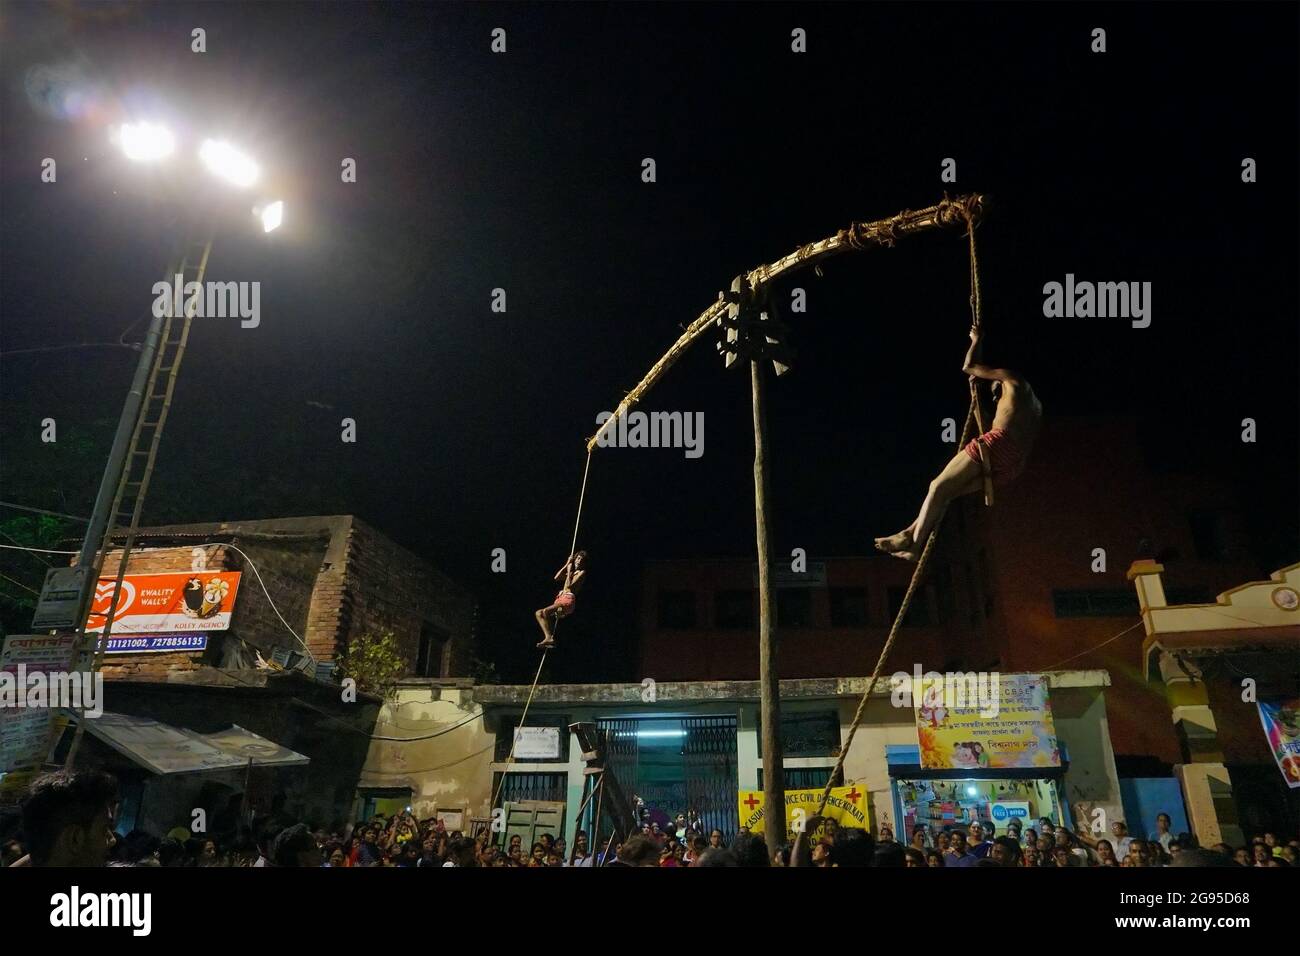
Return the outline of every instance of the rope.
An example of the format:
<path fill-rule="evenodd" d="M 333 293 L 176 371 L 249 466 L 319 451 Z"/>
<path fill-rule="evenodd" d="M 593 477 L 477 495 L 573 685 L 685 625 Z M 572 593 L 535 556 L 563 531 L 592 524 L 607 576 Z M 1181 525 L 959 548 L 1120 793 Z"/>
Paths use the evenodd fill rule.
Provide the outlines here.
<path fill-rule="evenodd" d="M 964 212 L 969 246 L 970 284 L 971 288 L 969 300 L 972 319 L 972 329 L 978 332 L 982 324 L 980 286 L 975 234 L 976 223 L 971 210 L 968 206 Z M 978 447 L 983 483 L 984 504 L 990 508 L 993 504 L 993 491 L 990 465 L 988 459 L 988 451 L 982 443 Z M 977 434 L 982 435 L 986 430 L 979 405 L 977 380 L 972 375 L 969 384 L 973 412 L 978 429 Z"/>
<path fill-rule="evenodd" d="M 538 668 L 531 685 L 526 704 L 512 735 L 512 745 L 500 781 L 491 801 L 490 808 L 495 808 L 507 776 L 513 763 L 513 756 L 518 737 L 517 730 L 525 726 L 527 714 L 538 685 L 542 669 L 549 649 L 543 649 Z M 576 552 L 576 548 L 593 450 L 589 446 L 583 475 L 568 564 L 567 564 L 564 587 L 567 589 L 572 583 L 572 556 Z M 558 629 L 559 618 L 552 627 L 552 638 Z"/>
<path fill-rule="evenodd" d="M 833 783 L 842 772 L 845 760 L 890 652 L 897 638 L 902 622 L 908 611 L 918 583 L 922 576 L 942 524 L 942 517 L 930 532 L 889 633 L 855 713 L 849 733 L 841 748 L 836 764 L 824 787 L 814 816 L 820 816 L 828 802 Z M 963 205 L 961 214 L 966 221 L 969 246 L 972 328 L 978 331 L 981 326 L 981 296 L 975 238 L 975 204 Z M 976 382 L 972 376 L 970 383 L 971 401 L 959 446 L 964 448 L 970 439 L 972 424 L 976 424 L 981 435 L 984 431 Z M 986 504 L 992 504 L 991 481 L 984 447 L 980 445 L 980 452 L 985 488 Z"/>
<path fill-rule="evenodd" d="M 841 748 L 839 756 L 822 793 L 814 816 L 820 816 L 828 802 L 833 783 L 842 771 L 845 760 L 862 719 L 866 707 L 878 681 L 889 654 L 894 644 L 932 550 L 942 523 L 942 517 L 929 535 L 902 602 L 893 622 L 887 639 L 874 668 L 867 687 L 856 710 L 848 736 Z M 960 445 L 964 446 L 969 439 L 971 422 L 977 412 L 973 401 L 967 417 Z"/>
<path fill-rule="evenodd" d="M 589 446 L 583 477 L 574 530 L 571 543 L 570 558 L 576 553 L 576 547 L 583 507 L 593 449 Z M 566 575 L 566 587 L 569 582 L 571 567 Z"/>
<path fill-rule="evenodd" d="M 501 779 L 491 801 L 490 808 L 495 808 L 507 776 L 513 763 L 513 756 L 518 738 L 517 730 L 525 725 L 526 717 L 537 687 L 541 672 L 546 656 L 547 651 L 544 650 L 537 672 L 533 680 L 529 695 L 519 721 L 515 726 L 510 751 L 507 758 L 506 767 L 502 772 Z"/>

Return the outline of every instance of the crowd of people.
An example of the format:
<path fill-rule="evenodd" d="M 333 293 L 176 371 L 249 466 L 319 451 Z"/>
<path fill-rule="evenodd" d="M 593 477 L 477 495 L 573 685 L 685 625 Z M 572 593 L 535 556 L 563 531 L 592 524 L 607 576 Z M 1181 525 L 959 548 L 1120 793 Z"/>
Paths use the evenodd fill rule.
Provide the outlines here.
<path fill-rule="evenodd" d="M 1042 817 L 1034 828 L 1012 821 L 999 833 L 991 821 L 974 821 L 967 827 L 947 827 L 933 834 L 923 824 L 915 827 L 906 846 L 883 827 L 878 839 L 860 828 L 839 827 L 831 818 L 808 821 L 817 838 L 783 844 L 770 851 L 764 837 L 742 828 L 731 840 L 718 828 L 706 830 L 697 814 L 684 812 L 665 825 L 643 821 L 640 830 L 623 840 L 607 835 L 594 847 L 585 831 L 577 831 L 571 848 L 562 837 L 543 833 L 528 847 L 519 833 L 500 839 L 488 830 L 473 835 L 447 830 L 441 819 L 418 819 L 408 810 L 330 828 L 318 828 L 275 811 L 250 825 L 207 834 L 180 827 L 161 838 L 136 830 L 121 837 L 113 827 L 118 800 L 117 781 L 100 771 L 56 772 L 35 781 L 23 806 L 16 833 L 0 833 L 0 866 L 325 867 L 751 867 L 805 865 L 817 867 L 913 867 L 1220 866 L 1287 867 L 1300 865 L 1300 838 L 1282 839 L 1270 832 L 1253 837 L 1247 845 L 1200 847 L 1188 833 L 1173 834 L 1168 814 L 1159 814 L 1155 831 L 1146 838 L 1130 836 L 1123 822 L 1113 822 L 1110 838 L 1057 825 Z"/>

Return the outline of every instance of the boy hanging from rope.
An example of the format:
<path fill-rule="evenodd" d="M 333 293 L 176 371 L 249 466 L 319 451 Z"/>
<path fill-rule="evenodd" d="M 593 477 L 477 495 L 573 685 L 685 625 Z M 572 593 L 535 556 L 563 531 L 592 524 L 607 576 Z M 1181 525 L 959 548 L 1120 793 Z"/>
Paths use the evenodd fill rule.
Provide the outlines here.
<path fill-rule="evenodd" d="M 1042 406 L 1029 383 L 1015 371 L 987 366 L 978 362 L 982 337 L 978 328 L 972 327 L 970 334 L 971 343 L 963 364 L 963 372 L 972 377 L 991 381 L 996 411 L 991 429 L 970 442 L 952 458 L 940 474 L 932 482 L 915 521 L 904 530 L 889 537 L 875 539 L 876 549 L 913 562 L 917 561 L 930 533 L 941 519 L 948 505 L 956 498 L 983 490 L 982 447 L 995 488 L 1011 483 L 1023 471 L 1042 420 Z"/>
<path fill-rule="evenodd" d="M 537 644 L 538 648 L 549 649 L 555 646 L 553 635 L 554 625 L 560 620 L 572 614 L 574 609 L 576 594 L 580 588 L 586 572 L 585 565 L 587 555 L 585 551 L 576 551 L 555 575 L 553 579 L 557 582 L 563 580 L 562 589 L 551 604 L 535 612 L 535 616 L 545 638 Z"/>

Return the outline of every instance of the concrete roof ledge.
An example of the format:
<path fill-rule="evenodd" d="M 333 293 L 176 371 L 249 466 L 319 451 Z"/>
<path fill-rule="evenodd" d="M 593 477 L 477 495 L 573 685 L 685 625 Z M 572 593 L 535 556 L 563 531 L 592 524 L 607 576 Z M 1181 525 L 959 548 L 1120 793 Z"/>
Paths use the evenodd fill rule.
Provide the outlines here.
<path fill-rule="evenodd" d="M 655 685 L 655 704 L 666 704 L 708 701 L 757 701 L 759 697 L 759 681 L 721 680 L 717 681 L 660 682 Z M 539 685 L 533 697 L 533 703 L 580 703 L 596 705 L 643 704 L 643 685 L 629 684 L 579 684 Z M 805 699 L 859 697 L 867 690 L 868 677 L 781 680 L 780 684 L 781 699 Z M 1045 671 L 1050 689 L 1108 687 L 1112 683 L 1106 670 Z M 528 685 L 476 685 L 472 692 L 474 700 L 479 704 L 509 706 L 525 704 L 531 689 Z M 883 675 L 877 684 L 872 697 L 884 698 L 890 694 L 888 675 Z"/>

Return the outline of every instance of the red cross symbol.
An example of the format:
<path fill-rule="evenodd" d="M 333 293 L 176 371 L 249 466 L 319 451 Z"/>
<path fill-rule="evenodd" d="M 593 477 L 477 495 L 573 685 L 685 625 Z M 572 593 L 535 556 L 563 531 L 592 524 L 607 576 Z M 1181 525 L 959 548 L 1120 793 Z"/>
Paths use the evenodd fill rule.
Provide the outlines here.
<path fill-rule="evenodd" d="M 861 794 L 856 790 L 855 786 L 846 796 L 846 797 L 851 803 L 856 801 Z"/>
<path fill-rule="evenodd" d="M 742 802 L 752 811 L 759 801 L 752 795 L 746 800 Z"/>

